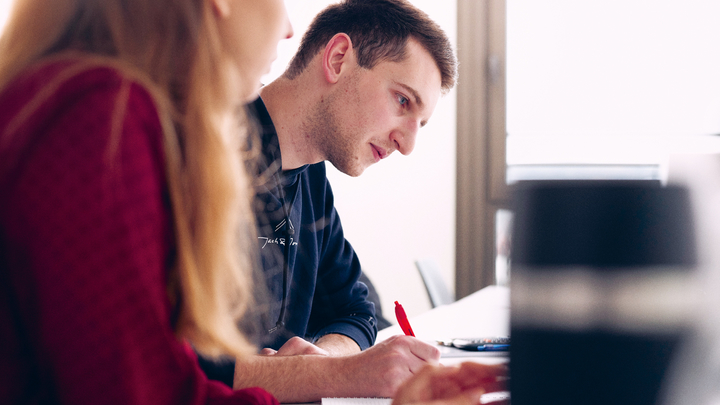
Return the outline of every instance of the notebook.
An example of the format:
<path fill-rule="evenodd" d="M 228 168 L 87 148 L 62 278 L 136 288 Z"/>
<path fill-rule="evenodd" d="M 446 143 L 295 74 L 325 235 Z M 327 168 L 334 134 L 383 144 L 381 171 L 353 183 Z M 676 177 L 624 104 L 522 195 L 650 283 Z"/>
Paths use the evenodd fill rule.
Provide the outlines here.
<path fill-rule="evenodd" d="M 392 398 L 323 398 L 321 405 L 392 405 Z M 497 401 L 510 399 L 510 393 L 506 391 L 489 393 L 482 396 L 480 400 L 481 405 Z"/>

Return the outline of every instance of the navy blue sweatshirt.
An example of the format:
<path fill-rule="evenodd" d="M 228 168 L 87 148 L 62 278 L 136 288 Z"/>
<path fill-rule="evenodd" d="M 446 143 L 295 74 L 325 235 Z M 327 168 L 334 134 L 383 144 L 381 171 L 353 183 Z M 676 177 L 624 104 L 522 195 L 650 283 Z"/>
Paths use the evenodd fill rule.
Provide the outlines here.
<path fill-rule="evenodd" d="M 280 170 L 281 158 L 276 130 L 262 100 L 258 98 L 250 107 L 251 114 L 255 115 L 260 125 L 263 155 L 258 168 L 261 184 L 258 189 L 255 208 L 258 225 L 258 239 L 263 272 L 269 295 L 261 315 L 258 343 L 263 347 L 280 348 L 291 336 L 301 336 L 312 342 L 326 334 L 335 333 L 350 337 L 364 350 L 373 344 L 377 333 L 374 305 L 366 299 L 368 292 L 366 285 L 358 281 L 362 269 L 356 253 L 345 238 L 323 162 L 285 171 Z M 287 270 L 287 286 L 283 289 L 283 277 Z M 280 320 L 284 325 L 271 332 Z M 281 316 L 283 305 L 286 312 Z M 283 302 L 283 291 L 287 296 Z"/>
<path fill-rule="evenodd" d="M 360 281 L 361 267 L 356 253 L 344 236 L 342 226 L 334 205 L 334 199 L 323 162 L 282 172 L 281 156 L 276 130 L 263 101 L 259 98 L 248 106 L 249 114 L 257 119 L 262 142 L 262 155 L 251 170 L 255 171 L 259 179 L 254 207 L 257 221 L 260 274 L 256 274 L 256 302 L 241 326 L 259 347 L 280 348 L 290 337 L 299 336 L 313 342 L 327 334 L 335 333 L 350 337 L 364 350 L 374 343 L 377 332 L 374 304 L 367 300 L 368 287 Z M 200 365 L 209 377 L 233 386 L 234 360 L 213 361 L 200 356 Z M 285 288 L 283 278 L 286 271 L 287 277 Z"/>

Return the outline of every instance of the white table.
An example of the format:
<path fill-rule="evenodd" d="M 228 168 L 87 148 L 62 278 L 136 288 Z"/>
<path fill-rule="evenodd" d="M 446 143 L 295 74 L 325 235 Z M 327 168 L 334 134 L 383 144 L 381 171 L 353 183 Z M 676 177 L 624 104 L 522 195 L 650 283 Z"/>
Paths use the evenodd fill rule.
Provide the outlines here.
<path fill-rule="evenodd" d="M 509 288 L 501 286 L 489 286 L 451 304 L 438 307 L 419 315 L 409 318 L 410 324 L 417 338 L 434 344 L 438 340 L 446 340 L 454 338 L 505 336 L 509 336 L 510 320 L 510 303 Z M 475 361 L 488 364 L 494 364 L 508 361 L 508 352 L 468 352 L 468 357 L 449 356 L 444 354 L 441 360 L 441 364 L 453 364 L 463 361 Z M 403 333 L 399 325 L 394 325 L 378 332 L 377 341 L 383 341 L 391 336 Z"/>

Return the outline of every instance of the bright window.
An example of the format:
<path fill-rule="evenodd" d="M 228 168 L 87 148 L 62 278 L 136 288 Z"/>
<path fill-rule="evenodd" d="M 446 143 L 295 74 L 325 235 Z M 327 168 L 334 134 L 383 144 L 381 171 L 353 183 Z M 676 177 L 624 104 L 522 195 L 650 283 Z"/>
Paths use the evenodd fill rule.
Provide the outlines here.
<path fill-rule="evenodd" d="M 581 164 L 588 173 L 604 169 L 603 177 L 655 177 L 671 152 L 720 152 L 720 76 L 720 33 L 717 29 L 717 17 L 720 13 L 720 2 L 703 0 L 669 1 L 645 0 L 507 0 L 507 150 L 508 178 L 568 176 L 568 167 L 574 167 L 575 173 L 583 178 Z"/>

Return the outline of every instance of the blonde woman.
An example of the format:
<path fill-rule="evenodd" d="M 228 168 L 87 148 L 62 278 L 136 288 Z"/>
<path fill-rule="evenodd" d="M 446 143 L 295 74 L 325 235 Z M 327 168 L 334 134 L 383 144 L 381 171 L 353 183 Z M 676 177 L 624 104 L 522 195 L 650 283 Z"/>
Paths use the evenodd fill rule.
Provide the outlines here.
<path fill-rule="evenodd" d="M 255 351 L 234 325 L 248 305 L 250 259 L 242 254 L 251 239 L 250 187 L 240 150 L 246 139 L 238 107 L 255 97 L 261 77 L 274 59 L 278 40 L 293 35 L 281 0 L 17 0 L 0 44 L 0 403 L 134 404 L 233 403 L 277 403 L 271 395 L 257 388 L 235 391 L 204 378 L 189 342 L 202 353 L 242 356 Z"/>

